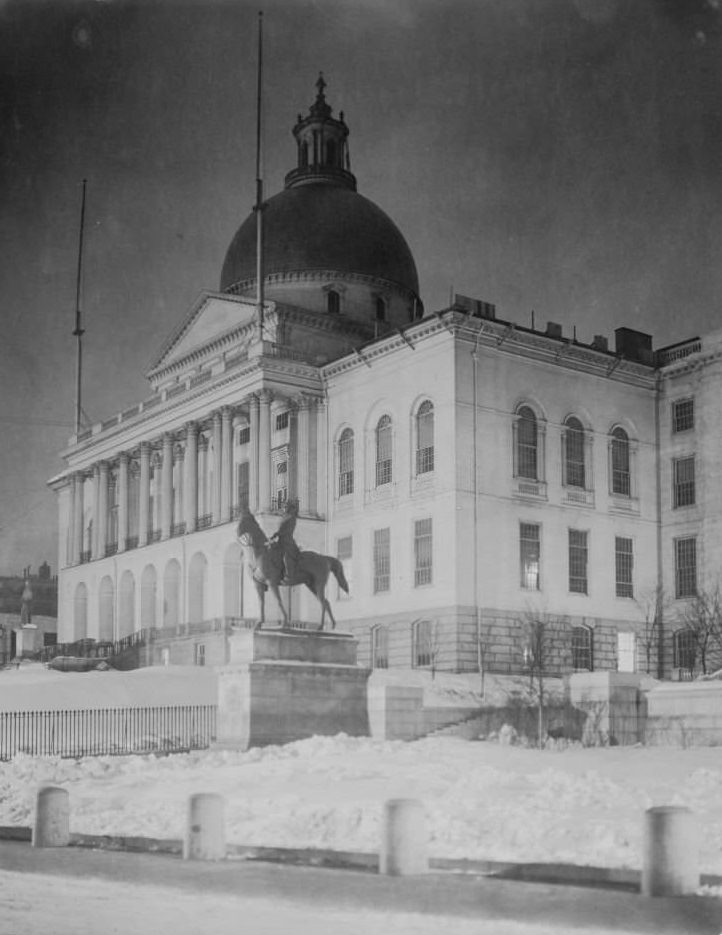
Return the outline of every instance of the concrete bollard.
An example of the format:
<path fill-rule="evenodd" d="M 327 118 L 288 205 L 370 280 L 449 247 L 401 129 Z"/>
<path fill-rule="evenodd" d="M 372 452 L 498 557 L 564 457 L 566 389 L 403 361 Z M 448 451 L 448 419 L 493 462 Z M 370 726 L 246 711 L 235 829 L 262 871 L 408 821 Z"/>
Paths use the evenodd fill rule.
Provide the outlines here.
<path fill-rule="evenodd" d="M 183 848 L 183 860 L 221 860 L 226 858 L 226 849 L 224 815 L 224 800 L 221 795 L 210 793 L 202 793 L 189 796 L 187 824 Z"/>
<path fill-rule="evenodd" d="M 66 789 L 53 786 L 40 787 L 37 797 L 35 820 L 32 833 L 32 847 L 63 847 L 68 846 L 70 840 L 69 821 L 69 795 Z"/>
<path fill-rule="evenodd" d="M 641 894 L 648 897 L 678 896 L 694 893 L 699 885 L 699 846 L 695 815 L 686 807 L 662 806 L 648 809 L 645 813 Z"/>
<path fill-rule="evenodd" d="M 384 808 L 379 867 L 380 874 L 401 876 L 428 873 L 427 835 L 424 811 L 421 801 L 410 799 L 393 799 L 386 802 Z"/>

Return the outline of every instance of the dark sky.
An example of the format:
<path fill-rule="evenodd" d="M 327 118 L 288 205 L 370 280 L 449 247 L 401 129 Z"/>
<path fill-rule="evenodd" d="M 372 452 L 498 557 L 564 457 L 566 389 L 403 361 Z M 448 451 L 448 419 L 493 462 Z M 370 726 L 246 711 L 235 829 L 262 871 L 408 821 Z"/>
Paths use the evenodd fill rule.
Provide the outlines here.
<path fill-rule="evenodd" d="M 326 75 L 328 102 L 345 112 L 359 190 L 386 210 L 404 233 L 415 256 L 427 311 L 447 305 L 450 289 L 497 303 L 498 316 L 525 324 L 555 320 L 584 342 L 624 324 L 652 333 L 657 347 L 718 327 L 722 236 L 722 0 L 268 0 L 265 9 L 265 175 L 267 195 L 278 191 L 296 153 L 290 133 L 297 114 L 308 109 L 319 69 Z M 253 203 L 257 3 L 230 2 L 0 0 L 0 313 L 3 327 L 0 348 L 0 573 L 57 559 L 56 506 L 45 481 L 63 467 L 58 454 L 73 428 L 75 350 L 73 328 L 81 179 L 89 179 L 82 307 L 86 324 L 84 404 L 91 421 L 99 421 L 147 396 L 144 371 L 163 340 L 203 289 L 217 289 L 225 249 Z"/>

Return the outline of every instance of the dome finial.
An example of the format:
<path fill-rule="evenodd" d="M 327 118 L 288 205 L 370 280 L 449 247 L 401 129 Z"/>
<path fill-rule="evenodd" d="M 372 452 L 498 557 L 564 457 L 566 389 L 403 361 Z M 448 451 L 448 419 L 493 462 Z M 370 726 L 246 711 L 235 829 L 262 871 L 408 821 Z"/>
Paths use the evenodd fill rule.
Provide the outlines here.
<path fill-rule="evenodd" d="M 325 119 L 331 117 L 332 109 L 327 103 L 324 92 L 327 85 L 321 70 L 316 83 L 317 92 L 317 96 L 314 103 L 310 106 L 310 114 L 314 117 L 320 117 Z"/>

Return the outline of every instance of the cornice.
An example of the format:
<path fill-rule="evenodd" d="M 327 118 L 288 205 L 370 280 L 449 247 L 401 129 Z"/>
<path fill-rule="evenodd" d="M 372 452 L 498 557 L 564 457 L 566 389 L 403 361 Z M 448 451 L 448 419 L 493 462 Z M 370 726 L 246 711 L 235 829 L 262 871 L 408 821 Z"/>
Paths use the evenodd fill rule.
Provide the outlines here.
<path fill-rule="evenodd" d="M 333 279 L 344 282 L 349 282 L 381 286 L 387 289 L 394 290 L 405 298 L 418 298 L 414 292 L 407 287 L 395 281 L 353 272 L 319 268 L 313 269 L 278 272 L 266 275 L 264 279 L 264 285 L 272 285 L 277 283 L 312 282 L 323 280 Z M 256 277 L 251 277 L 233 284 L 227 294 L 242 296 L 245 291 L 255 288 L 256 282 Z"/>

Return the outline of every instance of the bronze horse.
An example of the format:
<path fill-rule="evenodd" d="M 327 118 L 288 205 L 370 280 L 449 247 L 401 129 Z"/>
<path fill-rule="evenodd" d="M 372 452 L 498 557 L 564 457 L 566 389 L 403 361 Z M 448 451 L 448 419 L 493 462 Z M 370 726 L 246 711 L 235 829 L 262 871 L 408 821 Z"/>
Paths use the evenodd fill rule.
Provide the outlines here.
<path fill-rule="evenodd" d="M 323 630 L 327 612 L 335 629 L 336 623 L 325 590 L 329 575 L 333 573 L 340 587 L 347 593 L 349 589 L 341 562 L 337 558 L 310 551 L 300 551 L 296 563 L 296 573 L 290 580 L 285 577 L 283 550 L 281 543 L 269 541 L 253 515 L 246 511 L 241 517 L 237 531 L 237 537 L 244 551 L 259 598 L 260 612 L 259 629 L 265 621 L 265 591 L 270 588 L 281 611 L 284 629 L 290 627 L 290 620 L 280 596 L 279 587 L 304 584 L 315 595 L 321 606 L 321 621 L 319 629 Z"/>

